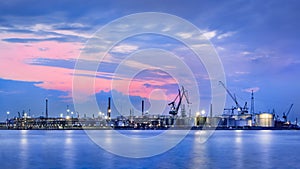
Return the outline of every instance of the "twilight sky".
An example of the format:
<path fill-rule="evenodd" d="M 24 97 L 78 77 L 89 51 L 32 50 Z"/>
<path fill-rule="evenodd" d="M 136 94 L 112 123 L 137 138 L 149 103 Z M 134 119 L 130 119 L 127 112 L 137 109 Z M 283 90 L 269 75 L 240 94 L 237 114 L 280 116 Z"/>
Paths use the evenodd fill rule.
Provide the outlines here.
<path fill-rule="evenodd" d="M 80 76 L 95 79 L 95 88 L 91 90 L 82 87 L 80 91 L 85 96 L 96 96 L 101 111 L 105 112 L 107 107 L 107 97 L 114 93 L 121 98 L 129 94 L 138 115 L 140 110 L 140 101 L 151 96 L 152 101 L 146 103 L 147 109 L 157 101 L 164 101 L 165 105 L 177 95 L 177 80 L 165 71 L 157 69 L 148 69 L 141 71 L 131 80 L 129 93 L 120 85 L 129 79 L 121 74 L 115 74 L 121 62 L 131 70 L 144 66 L 141 60 L 122 61 L 132 54 L 142 50 L 157 48 L 170 52 L 184 61 L 196 76 L 201 98 L 200 110 L 208 110 L 211 97 L 209 77 L 203 65 L 185 45 L 169 37 L 150 34 L 146 34 L 130 37 L 116 44 L 108 53 L 99 66 L 96 73 L 88 69 L 89 65 L 100 64 L 94 60 L 76 60 L 83 53 L 97 53 L 91 48 L 87 48 L 86 44 L 100 28 L 114 20 L 127 15 L 142 12 L 162 12 L 178 16 L 190 22 L 200 29 L 215 48 L 223 64 L 226 77 L 226 84 L 230 91 L 235 94 L 242 106 L 246 100 L 250 108 L 250 93 L 253 89 L 255 93 L 255 112 L 275 110 L 280 116 L 288 109 L 290 104 L 295 103 L 289 117 L 292 122 L 299 116 L 300 108 L 299 104 L 300 96 L 300 80 L 298 76 L 300 72 L 300 40 L 300 3 L 296 0 L 280 1 L 244 1 L 240 0 L 224 1 L 191 1 L 187 2 L 159 0 L 133 1 L 128 0 L 120 1 L 111 0 L 107 1 L 32 1 L 13 0 L 0 2 L 0 120 L 6 119 L 6 112 L 10 111 L 10 116 L 16 116 L 18 111 L 30 111 L 33 116 L 41 116 L 45 110 L 44 100 L 48 97 L 50 106 L 50 116 L 57 116 L 61 113 L 66 113 L 67 104 L 73 112 L 72 89 L 73 76 Z M 81 69 L 80 74 L 74 74 L 74 68 L 77 61 L 83 61 L 87 66 Z M 120 102 L 115 104 L 128 114 L 130 107 Z M 185 76 L 177 63 L 173 69 L 181 78 Z M 144 56 L 156 61 L 152 63 L 159 63 L 164 61 L 153 56 Z M 234 105 L 233 101 L 227 96 L 226 107 Z M 182 37 L 189 37 L 189 34 L 181 34 Z M 126 30 L 126 25 L 118 31 Z M 129 27 L 135 22 L 128 23 Z M 192 98 L 193 92 L 189 91 Z M 88 101 L 82 98 L 82 102 Z M 116 85 L 112 85 L 113 80 Z"/>

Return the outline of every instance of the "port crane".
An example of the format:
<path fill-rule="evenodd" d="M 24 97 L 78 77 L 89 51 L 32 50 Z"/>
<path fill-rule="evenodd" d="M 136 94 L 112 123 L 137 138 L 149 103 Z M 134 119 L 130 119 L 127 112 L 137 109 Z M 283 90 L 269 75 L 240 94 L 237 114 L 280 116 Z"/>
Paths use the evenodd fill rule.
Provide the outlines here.
<path fill-rule="evenodd" d="M 232 109 L 237 109 L 237 110 L 240 114 L 244 114 L 248 113 L 247 103 L 246 101 L 244 107 L 241 107 L 237 100 L 235 95 L 232 95 L 230 91 L 226 88 L 225 84 L 221 81 L 218 82 L 221 84 L 228 94 L 232 99 L 235 103 L 236 105 L 237 106 Z M 231 109 L 230 109 L 230 110 L 234 111 Z"/>
<path fill-rule="evenodd" d="M 288 113 L 283 113 L 283 116 L 284 122 L 287 122 L 287 118 L 293 106 L 293 104 L 291 104 L 287 112 Z"/>
<path fill-rule="evenodd" d="M 178 113 L 179 108 L 181 105 L 183 97 L 185 97 L 188 104 L 192 104 L 189 101 L 189 100 L 187 96 L 187 92 L 184 88 L 183 85 L 181 89 L 182 90 L 178 89 L 178 94 L 173 101 L 168 104 L 169 107 L 170 105 L 171 109 L 169 112 L 169 114 L 174 115 L 172 116 L 176 116 Z M 179 97 L 179 100 L 176 106 L 176 101 Z"/>

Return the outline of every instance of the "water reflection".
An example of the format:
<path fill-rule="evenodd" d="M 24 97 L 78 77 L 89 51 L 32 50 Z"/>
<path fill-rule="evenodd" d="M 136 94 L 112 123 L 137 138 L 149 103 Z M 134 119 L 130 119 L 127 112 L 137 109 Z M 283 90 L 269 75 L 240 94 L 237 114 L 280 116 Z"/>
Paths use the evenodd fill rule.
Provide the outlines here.
<path fill-rule="evenodd" d="M 26 130 L 21 130 L 20 133 L 21 133 L 19 145 L 20 149 L 19 155 L 20 163 L 22 168 L 27 168 L 28 164 L 28 158 L 29 154 L 28 145 L 28 131 Z"/>
<path fill-rule="evenodd" d="M 12 168 L 62 168 L 66 169 L 77 168 L 173 168 L 220 168 L 224 169 L 247 168 L 300 168 L 299 160 L 300 138 L 300 131 L 216 131 L 212 137 L 207 141 L 203 143 L 199 137 L 202 134 L 198 131 L 192 131 L 184 140 L 171 150 L 163 154 L 149 158 L 135 159 L 125 158 L 111 154 L 100 148 L 89 139 L 83 131 L 2 131 L 0 149 L 1 169 Z M 102 131 L 99 136 L 100 141 L 108 141 L 115 138 L 113 133 Z M 156 140 L 162 144 L 168 144 L 168 142 L 179 133 L 172 133 L 175 135 L 166 140 Z M 131 150 L 134 151 L 150 151 L 158 147 L 152 147 L 144 149 Z M 128 143 L 123 141 L 122 147 L 126 147 Z M 138 142 L 129 144 L 143 144 Z"/>
<path fill-rule="evenodd" d="M 68 137 L 65 139 L 65 145 L 71 146 L 72 142 L 72 138 Z"/>
<path fill-rule="evenodd" d="M 26 137 L 28 137 L 26 132 L 22 132 L 21 139 L 20 143 L 21 143 L 23 149 L 26 149 L 27 147 L 28 142 L 28 138 Z"/>
<path fill-rule="evenodd" d="M 119 156 L 135 158 L 141 158 L 154 156 L 165 152 L 177 145 L 184 137 L 190 130 L 171 130 L 162 134 L 156 135 L 157 131 L 145 130 L 138 130 L 138 134 L 134 130 L 134 132 L 130 130 L 122 132 L 127 134 L 120 134 L 116 131 L 112 130 L 107 130 L 103 131 L 103 130 L 97 131 L 87 130 L 85 131 L 96 144 L 107 151 Z M 136 135 L 139 135 L 139 137 L 129 137 L 126 135 L 132 135 L 133 133 Z M 153 135 L 153 134 L 156 136 L 150 137 L 142 137 L 145 136 Z"/>
<path fill-rule="evenodd" d="M 65 136 L 63 150 L 64 148 L 64 160 L 63 162 L 65 166 L 65 168 L 69 168 L 71 169 L 75 168 L 74 163 L 76 161 L 75 154 L 76 152 L 74 150 L 75 148 L 73 143 L 74 141 L 74 136 L 72 135 L 73 131 L 71 130 L 66 130 L 65 133 L 66 133 Z"/>
<path fill-rule="evenodd" d="M 260 132 L 258 136 L 258 140 L 259 139 L 261 144 L 265 145 L 269 145 L 272 139 L 272 131 L 270 130 L 264 130 L 260 131 Z"/>
<path fill-rule="evenodd" d="M 195 137 L 195 141 L 199 144 L 202 144 L 206 142 L 207 141 L 206 136 L 208 132 L 209 131 L 203 130 L 198 130 L 194 132 Z"/>
<path fill-rule="evenodd" d="M 235 130 L 235 135 L 234 139 L 235 137 L 235 142 L 239 148 L 241 146 L 243 139 L 242 141 L 243 134 L 243 130 Z"/>
<path fill-rule="evenodd" d="M 272 161 L 272 149 L 271 151 L 270 146 L 272 139 L 272 131 L 266 130 L 261 130 L 257 136 L 258 138 L 258 143 L 259 143 L 258 147 L 261 151 L 260 156 L 261 160 L 265 163 L 262 163 L 262 168 L 268 168 L 266 167 L 270 166 L 270 161 Z"/>
<path fill-rule="evenodd" d="M 211 161 L 208 157 L 207 144 L 204 144 L 204 139 L 201 138 L 202 135 L 203 137 L 203 133 L 201 133 L 206 131 L 195 131 L 190 133 L 195 135 L 191 138 L 193 138 L 193 144 L 191 154 L 191 164 L 188 165 L 191 166 L 204 166 L 210 163 Z"/>
<path fill-rule="evenodd" d="M 233 160 L 233 165 L 237 167 L 238 168 L 242 168 L 246 167 L 245 164 L 245 158 L 247 158 L 247 155 L 244 154 L 246 153 L 244 149 L 246 145 L 243 139 L 245 136 L 245 132 L 242 130 L 235 130 L 234 135 L 234 137 L 233 137 L 235 141 L 234 144 L 233 153 L 235 158 L 231 159 Z"/>

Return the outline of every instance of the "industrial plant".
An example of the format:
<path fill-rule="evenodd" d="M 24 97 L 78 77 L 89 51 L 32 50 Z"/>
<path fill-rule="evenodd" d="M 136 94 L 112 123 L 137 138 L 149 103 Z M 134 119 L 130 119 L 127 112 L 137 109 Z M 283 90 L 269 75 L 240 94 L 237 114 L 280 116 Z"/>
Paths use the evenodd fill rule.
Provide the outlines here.
<path fill-rule="evenodd" d="M 170 110 L 168 115 L 156 114 L 156 115 L 145 113 L 144 100 L 141 100 L 141 115 L 134 115 L 133 110 L 130 110 L 130 115 L 128 116 L 119 115 L 114 118 L 111 117 L 112 112 L 111 107 L 111 97 L 108 98 L 107 113 L 98 112 L 96 117 L 93 113 L 92 117 L 87 117 L 84 113 L 84 117 L 80 117 L 78 112 L 75 113 L 70 111 L 69 107 L 67 105 L 67 115 L 64 117 L 61 113 L 60 117 L 49 117 L 48 110 L 48 99 L 45 100 L 45 116 L 33 117 L 23 111 L 22 115 L 19 111 L 17 117 L 8 118 L 9 112 L 7 112 L 7 117 L 6 121 L 0 123 L 0 129 L 47 129 L 51 130 L 68 129 L 132 129 L 156 129 L 160 130 L 171 129 L 191 129 L 195 130 L 208 129 L 232 130 L 236 129 L 253 130 L 268 129 L 272 130 L 293 129 L 299 129 L 297 122 L 297 118 L 295 123 L 288 122 L 288 116 L 292 110 L 293 104 L 291 104 L 287 112 L 283 113 L 282 118 L 275 114 L 275 111 L 271 112 L 254 113 L 254 95 L 252 90 L 251 97 L 251 105 L 250 112 L 248 111 L 247 102 L 242 107 L 236 98 L 227 88 L 221 80 L 220 83 L 226 91 L 235 104 L 232 108 L 225 108 L 222 115 L 213 116 L 213 104 L 210 105 L 210 110 L 208 115 L 204 112 L 199 112 L 195 113 L 195 116 L 191 116 L 191 112 L 186 113 L 184 100 L 188 106 L 190 103 L 187 90 L 182 86 L 174 100 L 168 103 Z"/>

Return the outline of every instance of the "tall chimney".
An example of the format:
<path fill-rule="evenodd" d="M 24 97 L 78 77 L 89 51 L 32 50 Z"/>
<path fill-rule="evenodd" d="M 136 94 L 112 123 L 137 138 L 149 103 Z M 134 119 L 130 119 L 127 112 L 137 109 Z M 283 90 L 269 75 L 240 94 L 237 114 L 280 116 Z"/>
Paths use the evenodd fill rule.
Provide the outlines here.
<path fill-rule="evenodd" d="M 107 116 L 110 120 L 111 114 L 111 99 L 109 96 L 108 101 L 108 105 L 107 112 Z"/>
<path fill-rule="evenodd" d="M 142 100 L 142 117 L 144 114 L 144 100 Z"/>
<path fill-rule="evenodd" d="M 46 114 L 45 115 L 47 119 L 48 117 L 48 99 L 46 97 L 46 108 L 45 112 Z"/>

